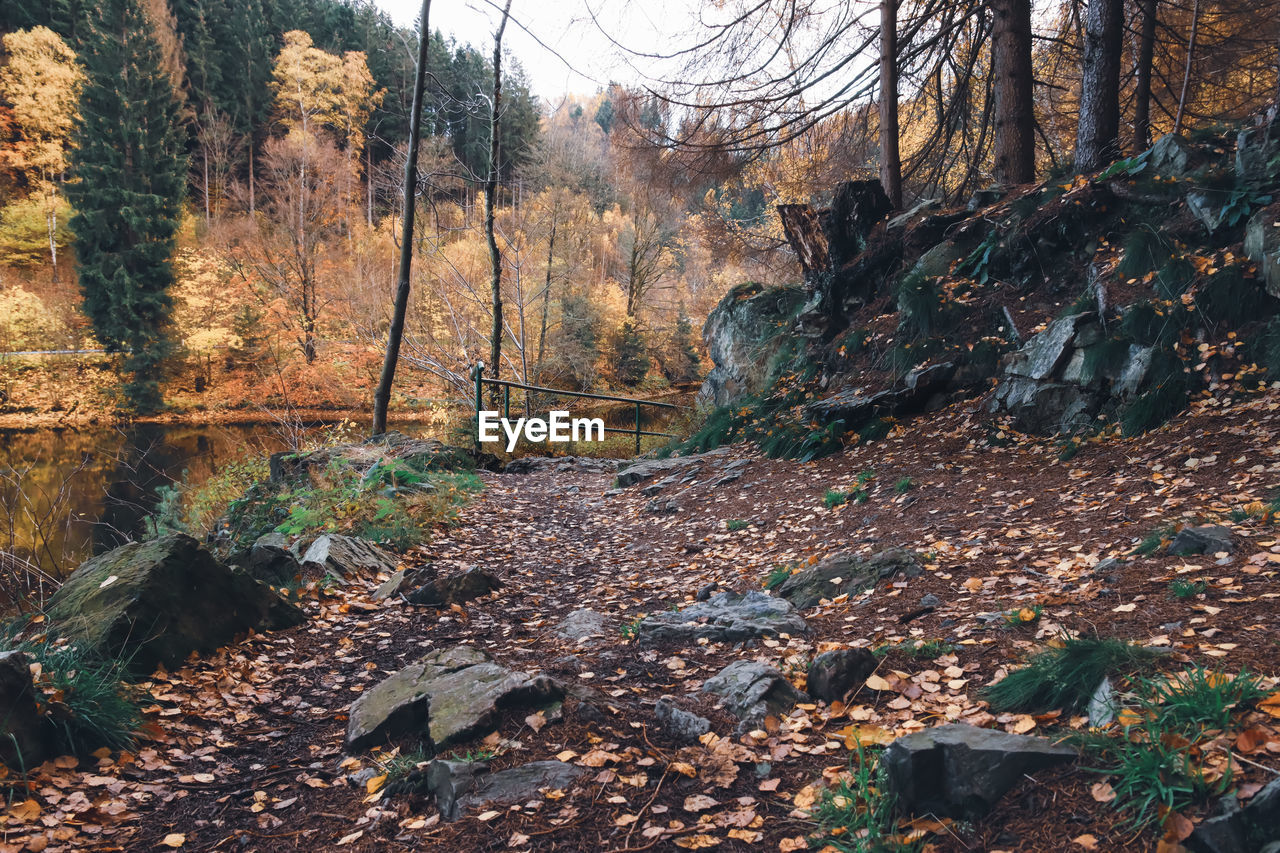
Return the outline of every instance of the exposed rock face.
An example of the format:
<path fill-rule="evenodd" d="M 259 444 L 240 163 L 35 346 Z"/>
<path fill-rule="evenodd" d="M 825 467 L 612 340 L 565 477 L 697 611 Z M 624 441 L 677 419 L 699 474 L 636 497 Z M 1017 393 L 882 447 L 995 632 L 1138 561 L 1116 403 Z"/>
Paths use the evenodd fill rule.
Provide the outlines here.
<path fill-rule="evenodd" d="M 301 561 L 303 570 L 320 575 L 328 574 L 340 579 L 351 579 L 379 574 L 385 572 L 395 573 L 399 561 L 396 557 L 368 540 L 334 534 L 327 534 L 317 538 L 306 550 Z"/>
<path fill-rule="evenodd" d="M 776 668 L 757 661 L 737 661 L 730 664 L 704 683 L 702 691 L 720 698 L 723 707 L 743 722 L 743 729 L 755 727 L 768 715 L 785 715 L 796 703 L 806 699 Z"/>
<path fill-rule="evenodd" d="M 1055 320 L 1046 330 L 1029 339 L 1022 348 L 1006 357 L 1003 373 L 990 401 L 989 411 L 1011 413 L 1016 429 L 1036 434 L 1077 433 L 1089 430 L 1100 412 L 1120 405 L 1148 389 L 1148 378 L 1152 363 L 1153 349 L 1132 344 L 1117 357 L 1107 358 L 1110 343 L 1094 312 L 1084 312 Z"/>
<path fill-rule="evenodd" d="M 1280 201 L 1256 212 L 1247 223 L 1245 232 L 1244 249 L 1246 255 L 1256 264 L 1263 279 L 1268 293 L 1280 299 Z"/>
<path fill-rule="evenodd" d="M 814 606 L 824 599 L 832 599 L 841 594 L 854 595 L 871 587 L 881 580 L 899 575 L 910 578 L 917 576 L 923 571 L 914 552 L 899 548 L 890 548 L 869 557 L 843 552 L 831 555 L 817 563 L 789 577 L 777 590 L 777 594 L 800 609 Z"/>
<path fill-rule="evenodd" d="M 806 633 L 809 627 L 789 602 L 774 597 L 760 590 L 753 590 L 746 593 L 724 592 L 679 611 L 657 614 L 642 621 L 638 628 L 638 638 L 643 644 L 666 641 L 693 642 L 703 637 L 712 641 L 735 642 L 784 633 L 796 635 Z"/>
<path fill-rule="evenodd" d="M 848 691 L 861 684 L 875 671 L 878 662 L 868 649 L 842 649 L 826 652 L 817 656 L 809 666 L 807 677 L 807 692 L 815 699 L 830 702 L 842 699 Z"/>
<path fill-rule="evenodd" d="M 0 762 L 15 770 L 21 771 L 35 767 L 48 757 L 49 743 L 43 720 L 37 710 L 36 695 L 26 655 L 17 651 L 2 651 L 0 655 Z"/>
<path fill-rule="evenodd" d="M 1274 849 L 1274 842 L 1280 839 L 1280 778 L 1272 781 L 1250 799 L 1244 808 L 1232 804 L 1220 815 L 1209 819 L 1200 824 L 1185 842 L 1186 847 L 1194 853 L 1268 853 Z"/>
<path fill-rule="evenodd" d="M 855 428 L 875 418 L 896 418 L 925 411 L 937 399 L 953 390 L 962 390 L 964 382 L 951 383 L 957 374 L 956 365 L 948 361 L 912 370 L 900 383 L 880 391 L 870 392 L 863 388 L 849 388 L 809 404 L 806 409 L 814 419 L 824 423 L 840 420 L 849 428 Z"/>
<path fill-rule="evenodd" d="M 581 641 L 590 637 L 604 635 L 609 621 L 604 615 L 588 609 L 580 609 L 569 614 L 556 628 L 556 633 L 560 636 L 570 640 Z"/>
<path fill-rule="evenodd" d="M 889 789 L 897 796 L 900 809 L 909 814 L 930 814 L 966 819 L 979 818 L 1028 773 L 1077 758 L 1075 749 L 1054 744 L 1044 739 L 957 724 L 949 724 L 900 737 L 886 749 L 882 761 L 887 774 Z"/>
<path fill-rule="evenodd" d="M 477 567 L 471 567 L 460 573 L 443 578 L 435 578 L 404 594 L 404 598 L 410 603 L 440 608 L 448 607 L 454 604 L 462 604 L 489 594 L 501 588 L 501 583 L 497 578 Z"/>
<path fill-rule="evenodd" d="M 270 532 L 258 538 L 251 547 L 245 565 L 245 570 L 254 578 L 265 583 L 277 586 L 291 582 L 300 573 L 300 565 L 294 554 L 290 549 L 287 537 L 277 532 Z"/>
<path fill-rule="evenodd" d="M 711 729 L 710 721 L 703 717 L 681 708 L 675 702 L 672 696 L 662 696 L 655 705 L 655 717 L 661 729 L 672 738 L 680 741 L 693 742 Z"/>
<path fill-rule="evenodd" d="M 1177 556 L 1211 554 L 1222 552 L 1233 552 L 1235 548 L 1234 536 L 1228 527 L 1217 525 L 1206 525 L 1197 527 L 1187 527 L 1178 532 L 1168 546 L 1168 554 Z"/>
<path fill-rule="evenodd" d="M 804 293 L 797 288 L 783 287 L 767 289 L 758 284 L 748 283 L 733 288 L 709 314 L 703 329 L 703 337 L 714 366 L 704 381 L 697 397 L 697 405 L 726 406 L 743 395 L 759 390 L 765 381 L 769 362 L 782 342 L 780 335 L 805 299 Z"/>
<path fill-rule="evenodd" d="M 127 544 L 88 561 L 75 570 L 52 599 L 47 613 L 55 631 L 106 657 L 132 658 L 133 671 L 150 672 L 158 663 L 172 668 L 192 652 L 209 652 L 247 631 L 289 627 L 305 620 L 304 614 L 263 584 L 218 562 L 201 544 L 187 534 L 174 533 L 152 541 Z"/>
<path fill-rule="evenodd" d="M 393 674 L 360 696 L 350 707 L 346 744 L 348 749 L 360 750 L 409 733 L 424 736 L 439 751 L 493 728 L 502 709 L 543 705 L 563 699 L 563 692 L 549 679 L 507 669 L 495 663 L 482 651 L 466 646 L 458 646 L 433 653 Z"/>
<path fill-rule="evenodd" d="M 488 763 L 435 760 L 428 766 L 426 774 L 427 789 L 436 796 L 441 815 L 448 821 L 456 820 L 469 810 L 512 805 L 542 798 L 541 793 L 548 790 L 566 790 L 577 779 L 588 773 L 586 769 L 558 761 L 536 761 L 496 773 L 490 773 Z"/>
<path fill-rule="evenodd" d="M 628 465 L 619 472 L 614 482 L 616 488 L 626 488 L 665 474 L 673 476 L 678 480 L 695 477 L 702 469 L 705 463 L 717 462 L 728 454 L 730 448 L 724 447 L 703 453 L 686 456 L 661 459 L 642 459 Z"/>

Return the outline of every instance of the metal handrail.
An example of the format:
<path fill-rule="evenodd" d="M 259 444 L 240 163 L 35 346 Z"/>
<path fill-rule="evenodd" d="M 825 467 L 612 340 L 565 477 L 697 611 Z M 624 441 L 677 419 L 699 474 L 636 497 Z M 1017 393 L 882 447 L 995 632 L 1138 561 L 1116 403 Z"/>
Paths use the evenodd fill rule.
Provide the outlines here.
<path fill-rule="evenodd" d="M 504 388 L 503 418 L 510 419 L 510 392 L 513 388 L 556 396 L 567 396 L 613 402 L 631 403 L 635 406 L 635 428 L 627 429 L 604 426 L 604 432 L 610 432 L 632 434 L 636 435 L 636 455 L 640 453 L 642 436 L 678 438 L 677 434 L 641 430 L 641 410 L 643 405 L 671 409 L 687 409 L 688 407 L 675 404 L 634 398 L 550 388 L 494 378 L 483 378 L 484 362 L 479 362 L 471 369 L 475 385 L 475 406 L 477 422 L 476 444 L 479 448 L 479 419 L 483 404 L 483 384 Z"/>

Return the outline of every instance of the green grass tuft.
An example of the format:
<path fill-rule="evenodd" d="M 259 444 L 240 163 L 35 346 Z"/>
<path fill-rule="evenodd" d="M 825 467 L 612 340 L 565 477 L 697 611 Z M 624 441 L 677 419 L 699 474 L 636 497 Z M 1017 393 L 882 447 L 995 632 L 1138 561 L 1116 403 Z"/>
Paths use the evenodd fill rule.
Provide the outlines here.
<path fill-rule="evenodd" d="M 885 772 L 878 759 L 878 754 L 865 751 L 860 744 L 850 758 L 849 779 L 842 778 L 836 786 L 824 790 L 814 812 L 821 837 L 821 847 L 846 853 L 902 853 L 919 849 L 920 844 L 906 844 L 897 830 L 896 797 L 888 789 Z"/>
<path fill-rule="evenodd" d="M 726 522 L 726 529 L 730 532 L 737 532 L 746 529 L 751 526 L 751 522 L 746 520 L 738 519 L 731 519 Z"/>
<path fill-rule="evenodd" d="M 1173 598 L 1185 600 L 1195 597 L 1205 592 L 1206 586 L 1203 581 L 1198 581 L 1194 582 L 1184 579 L 1173 579 L 1169 584 L 1168 588 L 1169 596 Z"/>
<path fill-rule="evenodd" d="M 1142 671 L 1157 657 L 1159 652 L 1112 638 L 1069 638 L 1062 641 L 1061 647 L 1049 647 L 1032 655 L 1025 666 L 1010 673 L 1002 680 L 985 691 L 985 697 L 994 710 L 1040 713 L 1058 709 L 1070 711 L 1083 707 L 1106 675 L 1129 675 Z"/>
<path fill-rule="evenodd" d="M 852 493 L 831 489 L 824 494 L 823 503 L 826 508 L 831 509 L 844 504 L 848 502 Z"/>
<path fill-rule="evenodd" d="M 895 492 L 898 494 L 904 494 L 915 486 L 915 483 L 913 479 L 909 477 L 903 477 L 896 482 L 894 486 Z"/>

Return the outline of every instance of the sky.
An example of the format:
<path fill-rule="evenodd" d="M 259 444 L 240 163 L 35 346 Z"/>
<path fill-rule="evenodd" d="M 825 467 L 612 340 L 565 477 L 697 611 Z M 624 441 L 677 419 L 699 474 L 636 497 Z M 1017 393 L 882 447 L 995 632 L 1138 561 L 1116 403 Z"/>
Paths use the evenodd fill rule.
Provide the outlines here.
<path fill-rule="evenodd" d="M 627 0 L 512 0 L 511 20 L 504 34 L 504 48 L 525 68 L 535 94 L 551 101 L 567 93 L 592 94 L 612 81 L 631 83 L 639 82 L 641 75 L 611 43 L 610 36 L 642 50 L 663 42 L 662 26 L 687 15 L 694 0 L 631 2 Z M 462 43 L 470 43 L 488 55 L 501 10 L 484 0 L 435 0 L 431 6 L 429 26 Z M 374 0 L 398 25 L 413 26 L 420 12 L 422 0 Z M 610 34 L 606 35 L 592 18 L 593 11 Z"/>

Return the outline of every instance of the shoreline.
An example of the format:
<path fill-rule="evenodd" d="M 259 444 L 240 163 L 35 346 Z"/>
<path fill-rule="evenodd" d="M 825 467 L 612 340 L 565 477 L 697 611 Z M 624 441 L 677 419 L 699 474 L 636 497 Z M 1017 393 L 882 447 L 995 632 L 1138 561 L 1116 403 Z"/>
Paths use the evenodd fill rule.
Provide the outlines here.
<path fill-rule="evenodd" d="M 46 429 L 72 429 L 105 428 L 143 424 L 205 426 L 209 425 L 244 426 L 296 421 L 333 423 L 348 419 L 358 421 L 371 419 L 372 408 L 307 408 L 287 410 L 236 410 L 168 412 L 142 417 L 130 417 L 100 412 L 89 413 L 69 412 L 0 413 L 0 431 L 32 431 Z M 389 412 L 389 427 L 393 428 L 395 423 L 428 423 L 439 415 L 424 411 L 393 411 Z"/>

